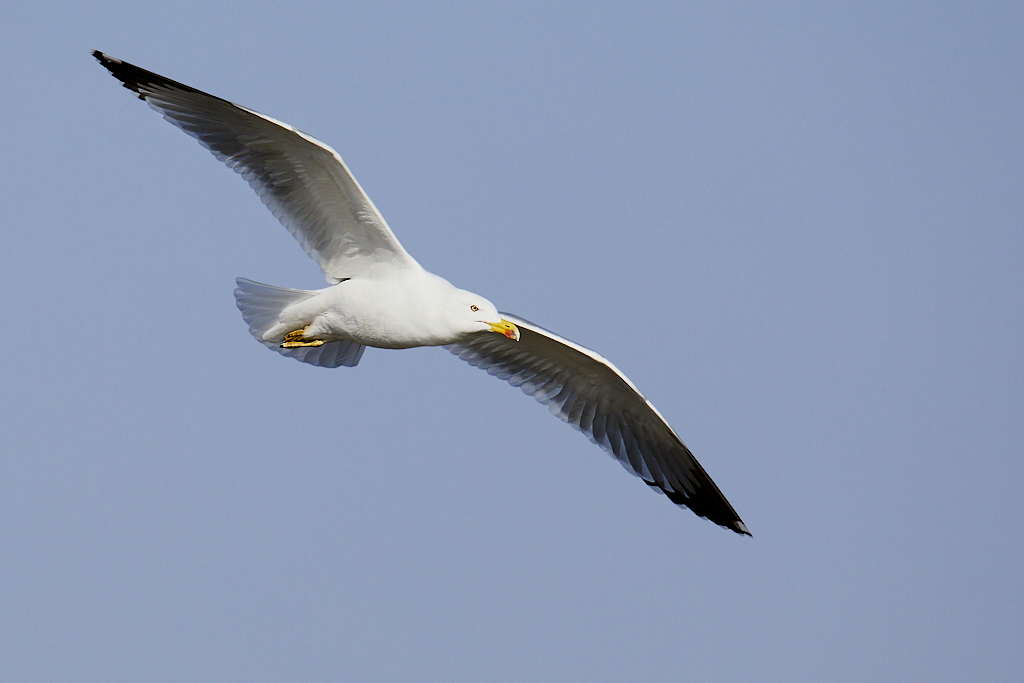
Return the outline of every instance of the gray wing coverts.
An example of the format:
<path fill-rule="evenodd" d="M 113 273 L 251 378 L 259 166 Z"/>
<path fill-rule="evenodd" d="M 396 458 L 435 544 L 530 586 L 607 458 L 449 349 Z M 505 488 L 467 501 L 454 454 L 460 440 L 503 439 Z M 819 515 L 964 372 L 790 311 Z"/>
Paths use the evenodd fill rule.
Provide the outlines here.
<path fill-rule="evenodd" d="M 520 389 L 548 407 L 553 414 L 583 433 L 618 460 L 626 469 L 669 497 L 672 502 L 689 508 L 698 515 L 741 534 L 749 534 L 744 524 L 721 492 L 676 434 L 644 397 L 610 364 L 598 355 L 533 324 L 504 312 L 503 316 L 521 329 L 519 343 L 493 333 L 482 333 L 466 341 L 447 347 L 453 354 Z"/>
<path fill-rule="evenodd" d="M 398 265 L 414 264 L 338 155 L 328 147 L 290 127 L 224 100 L 98 52 L 92 53 L 114 76 L 173 124 L 196 139 L 218 159 L 243 176 L 272 212 L 299 242 L 308 255 L 318 262 L 330 281 L 335 282 L 344 277 L 363 274 L 371 262 L 391 261 Z"/>

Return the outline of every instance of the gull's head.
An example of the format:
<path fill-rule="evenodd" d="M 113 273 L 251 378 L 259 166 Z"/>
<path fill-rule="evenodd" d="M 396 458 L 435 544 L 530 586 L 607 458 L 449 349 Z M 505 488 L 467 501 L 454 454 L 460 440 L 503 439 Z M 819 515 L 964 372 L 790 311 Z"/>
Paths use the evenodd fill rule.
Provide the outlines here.
<path fill-rule="evenodd" d="M 448 314 L 451 321 L 463 334 L 471 334 L 488 331 L 498 333 L 517 342 L 520 338 L 520 333 L 516 325 L 502 318 L 494 305 L 487 299 L 463 290 L 457 290 L 457 294 L 451 298 Z"/>

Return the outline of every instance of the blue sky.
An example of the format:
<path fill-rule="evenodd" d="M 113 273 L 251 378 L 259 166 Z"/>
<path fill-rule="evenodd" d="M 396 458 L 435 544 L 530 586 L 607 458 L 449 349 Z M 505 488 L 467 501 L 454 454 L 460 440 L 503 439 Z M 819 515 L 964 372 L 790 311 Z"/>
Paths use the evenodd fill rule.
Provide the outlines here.
<path fill-rule="evenodd" d="M 1023 667 L 1022 390 L 1024 11 L 1010 3 L 862 3 L 846 8 L 818 3 L 560 3 L 300 3 L 38 3 L 0 9 L 3 235 L 0 280 L 5 296 L 0 436 L 0 670 L 6 680 L 172 681 L 495 680 L 1013 681 Z M 626 373 L 668 418 L 755 534 L 743 539 L 668 503 L 527 397 L 437 349 L 366 352 L 358 368 L 325 371 L 279 357 L 251 340 L 231 297 L 235 276 L 301 289 L 324 286 L 319 271 L 240 179 L 121 87 L 88 54 L 95 48 L 290 123 L 337 148 L 408 250 L 427 268 L 517 314 L 600 351 Z"/>

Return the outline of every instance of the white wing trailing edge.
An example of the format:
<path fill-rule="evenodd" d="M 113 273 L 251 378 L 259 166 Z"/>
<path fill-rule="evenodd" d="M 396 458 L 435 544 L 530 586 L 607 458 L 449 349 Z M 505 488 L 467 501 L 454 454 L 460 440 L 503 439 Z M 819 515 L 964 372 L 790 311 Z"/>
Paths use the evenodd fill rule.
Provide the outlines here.
<path fill-rule="evenodd" d="M 92 53 L 108 71 L 171 123 L 201 142 L 214 156 L 241 175 L 323 271 L 332 284 L 348 277 L 366 275 L 373 264 L 385 264 L 400 268 L 420 268 L 413 258 L 405 251 L 385 221 L 334 149 L 286 124 L 96 51 Z"/>
<path fill-rule="evenodd" d="M 617 368 L 597 353 L 518 317 L 502 312 L 502 317 L 514 323 L 522 335 L 518 342 L 496 335 L 484 333 L 447 347 L 455 355 L 520 389 L 548 407 L 553 414 L 583 433 L 618 460 L 625 469 L 668 497 L 671 501 L 739 534 L 751 535 L 737 513 L 681 440 L 653 406 Z"/>

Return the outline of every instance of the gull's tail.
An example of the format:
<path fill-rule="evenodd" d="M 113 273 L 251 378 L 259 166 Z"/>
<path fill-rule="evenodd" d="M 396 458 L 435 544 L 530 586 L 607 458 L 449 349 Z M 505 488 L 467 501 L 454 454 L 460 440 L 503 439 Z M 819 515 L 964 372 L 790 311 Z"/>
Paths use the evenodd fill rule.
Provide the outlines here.
<path fill-rule="evenodd" d="M 349 341 L 331 341 L 315 347 L 304 347 L 282 348 L 280 340 L 270 341 L 264 339 L 264 334 L 280 322 L 279 316 L 285 308 L 314 296 L 316 292 L 283 288 L 259 283 L 240 277 L 236 281 L 238 286 L 234 293 L 237 305 L 249 327 L 249 331 L 257 341 L 285 356 L 317 366 L 332 368 L 344 365 L 350 367 L 357 365 L 366 346 Z"/>

